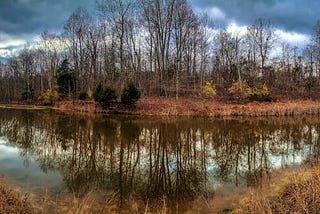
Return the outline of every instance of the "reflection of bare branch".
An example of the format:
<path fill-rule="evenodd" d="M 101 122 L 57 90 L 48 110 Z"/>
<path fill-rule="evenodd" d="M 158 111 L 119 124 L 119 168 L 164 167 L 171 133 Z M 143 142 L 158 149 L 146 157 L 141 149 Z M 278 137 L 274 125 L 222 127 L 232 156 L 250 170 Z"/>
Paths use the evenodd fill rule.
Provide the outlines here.
<path fill-rule="evenodd" d="M 19 148 L 21 156 L 26 159 L 34 158 L 44 172 L 59 171 L 62 175 L 65 183 L 70 191 L 83 195 L 95 189 L 99 189 L 107 194 L 111 193 L 110 200 L 114 201 L 115 197 L 124 201 L 131 197 L 151 203 L 165 197 L 167 203 L 174 200 L 188 201 L 199 196 L 205 197 L 213 195 L 216 183 L 230 182 L 235 185 L 239 184 L 256 185 L 261 177 L 268 176 L 272 168 L 282 164 L 290 164 L 290 158 L 298 155 L 302 150 L 309 156 L 319 156 L 319 134 L 320 128 L 315 118 L 291 121 L 276 120 L 262 121 L 237 120 L 205 122 L 201 120 L 192 120 L 172 121 L 156 120 L 152 122 L 137 118 L 88 118 L 46 111 L 29 111 L 0 109 L 0 136 L 5 136 L 11 144 Z M 275 162 L 276 158 L 281 162 Z"/>

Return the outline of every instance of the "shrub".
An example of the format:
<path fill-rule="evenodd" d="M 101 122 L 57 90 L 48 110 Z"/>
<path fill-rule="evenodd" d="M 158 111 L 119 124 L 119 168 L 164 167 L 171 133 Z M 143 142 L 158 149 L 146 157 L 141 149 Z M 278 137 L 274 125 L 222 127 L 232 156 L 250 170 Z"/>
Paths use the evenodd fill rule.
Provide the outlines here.
<path fill-rule="evenodd" d="M 40 100 L 42 100 L 45 106 L 46 105 L 53 105 L 56 100 L 57 100 L 59 96 L 58 97 L 58 92 L 54 90 L 50 89 L 48 89 L 42 93 L 40 97 Z"/>
<path fill-rule="evenodd" d="M 254 87 L 250 88 L 249 95 L 250 93 L 250 99 L 255 100 L 265 100 L 269 99 L 269 90 L 267 86 L 265 85 L 267 84 L 262 84 L 264 85 L 260 88 Z"/>
<path fill-rule="evenodd" d="M 215 84 L 214 86 L 213 81 L 206 81 L 206 83 L 203 90 L 203 95 L 207 98 L 214 98 L 216 95 L 217 94 Z"/>
<path fill-rule="evenodd" d="M 81 100 L 86 100 L 87 98 L 88 97 L 86 92 L 82 91 L 79 93 L 78 99 Z"/>
<path fill-rule="evenodd" d="M 89 89 L 87 92 L 87 98 L 91 100 L 92 100 L 93 96 L 93 94 L 92 90 Z"/>
<path fill-rule="evenodd" d="M 252 87 L 248 86 L 247 82 L 245 81 L 243 81 L 240 85 L 240 82 L 234 82 L 228 91 L 231 96 L 233 100 L 239 101 L 243 101 L 247 99 L 254 100 L 262 101 L 269 100 L 269 90 L 265 83 L 263 84 L 261 88 L 254 86 Z"/>
<path fill-rule="evenodd" d="M 114 101 L 117 97 L 116 96 L 115 91 L 114 89 L 109 87 L 106 87 L 100 92 L 99 97 L 99 101 L 98 101 L 102 107 L 106 107 L 110 105 L 110 103 Z"/>
<path fill-rule="evenodd" d="M 109 87 L 105 87 L 104 89 L 100 83 L 96 88 L 94 92 L 93 93 L 93 97 L 96 102 L 100 102 L 99 103 L 102 107 L 106 107 L 110 105 L 110 103 L 114 101 L 117 97 L 116 98 L 115 90 L 113 88 Z"/>
<path fill-rule="evenodd" d="M 103 88 L 101 84 L 101 83 L 99 84 L 98 85 L 93 93 L 93 95 L 94 101 L 99 102 L 100 102 L 100 98 L 103 92 Z"/>
<path fill-rule="evenodd" d="M 140 99 L 141 95 L 140 91 L 138 89 L 134 84 L 130 83 L 122 92 L 121 97 L 121 103 L 122 103 L 129 106 L 134 106 L 139 99 Z"/>
<path fill-rule="evenodd" d="M 238 82 L 234 82 L 230 88 L 228 89 L 228 93 L 230 94 L 232 99 L 237 101 L 241 101 L 246 99 L 250 96 L 250 92 L 251 90 L 246 81 L 241 82 L 237 81 Z"/>

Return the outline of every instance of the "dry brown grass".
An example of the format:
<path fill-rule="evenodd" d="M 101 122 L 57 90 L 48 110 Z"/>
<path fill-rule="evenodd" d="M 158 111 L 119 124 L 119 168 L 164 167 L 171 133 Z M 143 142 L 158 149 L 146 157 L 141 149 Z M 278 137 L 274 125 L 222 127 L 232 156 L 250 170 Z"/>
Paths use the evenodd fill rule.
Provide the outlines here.
<path fill-rule="evenodd" d="M 282 185 L 280 185 L 276 188 L 273 189 L 269 187 L 263 191 L 252 191 L 250 196 L 248 196 L 242 200 L 240 207 L 234 213 L 277 213 L 320 213 L 320 168 L 316 167 L 311 169 L 306 169 L 297 173 L 298 172 L 291 172 L 286 175 L 281 179 Z"/>
<path fill-rule="evenodd" d="M 13 186 L 9 185 L 4 178 L 0 178 L 0 213 L 21 214 L 27 214 L 36 213 L 36 211 L 29 201 L 28 195 L 24 195 L 20 193 L 17 189 L 13 188 Z"/>
<path fill-rule="evenodd" d="M 301 170 L 289 170 L 281 171 L 270 180 L 261 181 L 261 188 L 256 188 L 240 194 L 238 199 L 234 198 L 226 203 L 220 205 L 215 201 L 208 201 L 204 198 L 200 198 L 191 203 L 185 209 L 180 207 L 178 212 L 189 213 L 219 213 L 228 212 L 234 209 L 233 213 L 314 213 L 318 213 L 320 209 L 320 166 Z M 142 202 L 132 200 L 128 202 L 126 206 L 120 208 L 115 196 L 110 196 L 108 200 L 101 198 L 94 193 L 90 193 L 80 199 L 73 194 L 67 194 L 54 198 L 50 197 L 46 194 L 37 197 L 24 195 L 16 188 L 9 184 L 2 178 L 0 184 L 0 213 L 37 213 L 41 214 L 48 213 L 57 214 L 68 213 L 72 214 L 101 213 L 171 213 L 178 213 L 169 207 L 169 201 L 164 198 L 161 203 L 158 204 L 156 209 L 147 203 L 144 207 L 141 207 Z"/>
<path fill-rule="evenodd" d="M 30 190 L 28 194 L 22 194 L 22 190 L 9 183 L 3 176 L 0 180 L 0 214 L 92 214 L 90 213 L 103 214 L 107 213 L 112 214 L 122 213 L 121 214 L 141 213 L 160 214 L 168 213 L 166 202 L 164 199 L 164 203 L 159 205 L 157 209 L 153 210 L 147 205 L 145 206 L 143 202 L 131 199 L 124 205 L 120 206 L 119 202 L 115 196 L 117 194 L 112 194 L 107 198 L 103 197 L 99 194 L 91 192 L 88 193 L 84 196 L 79 198 L 75 194 L 69 193 L 65 193 L 59 196 L 54 197 L 46 193 L 38 195 L 34 193 Z"/>
<path fill-rule="evenodd" d="M 289 100 L 281 100 L 274 102 L 252 102 L 241 104 L 228 103 L 220 101 L 202 99 L 188 98 L 180 98 L 177 100 L 174 98 L 149 97 L 147 98 L 143 98 L 138 101 L 136 108 L 126 109 L 117 103 L 116 103 L 107 110 L 102 109 L 95 101 L 63 101 L 55 103 L 55 109 L 77 112 L 88 113 L 126 114 L 143 115 L 172 116 L 196 116 L 217 117 L 240 116 L 260 117 L 261 116 L 284 116 L 307 115 L 320 115 L 320 100 L 305 100 L 301 99 Z M 20 108 L 25 108 L 29 109 L 30 105 L 0 105 L 0 107 L 9 108 L 7 107 Z M 33 110 L 40 107 L 31 106 Z"/>
<path fill-rule="evenodd" d="M 283 100 L 275 102 L 252 102 L 244 104 L 238 104 L 226 103 L 218 101 L 212 101 L 199 99 L 183 98 L 176 100 L 172 98 L 143 98 L 138 102 L 137 109 L 137 113 L 144 115 L 166 115 L 203 116 L 216 117 L 223 116 L 221 117 L 230 116 L 250 116 L 254 117 L 261 116 L 290 116 L 306 114 L 307 115 L 315 115 L 320 114 L 320 101 L 306 100 Z"/>
<path fill-rule="evenodd" d="M 41 195 L 37 195 L 31 191 L 27 191 L 30 193 L 23 194 L 21 189 L 8 182 L 4 177 L 0 177 L 0 214 L 78 214 L 101 213 L 118 213 L 118 207 L 100 199 L 96 194 L 90 193 L 80 199 L 73 194 L 65 194 L 62 196 L 54 197 L 50 196 L 46 193 Z"/>
<path fill-rule="evenodd" d="M 103 109 L 95 102 L 93 101 L 81 101 L 79 100 L 74 102 L 72 101 L 61 101 L 56 103 L 55 106 L 60 109 L 66 110 L 70 110 L 74 111 L 74 110 L 79 112 L 86 113 L 103 113 Z"/>

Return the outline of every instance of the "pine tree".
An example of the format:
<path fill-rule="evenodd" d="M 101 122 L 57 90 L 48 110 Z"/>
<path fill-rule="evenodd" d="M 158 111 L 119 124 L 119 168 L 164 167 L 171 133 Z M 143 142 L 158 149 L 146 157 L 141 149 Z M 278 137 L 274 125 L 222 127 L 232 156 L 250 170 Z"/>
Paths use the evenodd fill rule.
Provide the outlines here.
<path fill-rule="evenodd" d="M 70 65 L 68 61 L 68 59 L 65 59 L 58 68 L 57 71 L 57 78 L 58 90 L 61 97 L 71 97 L 71 94 L 75 92 L 75 78 L 74 73 L 72 69 L 70 69 Z"/>

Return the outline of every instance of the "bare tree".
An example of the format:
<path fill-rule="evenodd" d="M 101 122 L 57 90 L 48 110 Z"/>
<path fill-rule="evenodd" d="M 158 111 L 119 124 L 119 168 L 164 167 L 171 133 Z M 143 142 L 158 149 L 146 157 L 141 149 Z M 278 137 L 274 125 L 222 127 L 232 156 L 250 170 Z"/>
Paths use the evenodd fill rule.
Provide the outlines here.
<path fill-rule="evenodd" d="M 79 8 L 71 15 L 67 21 L 64 26 L 64 30 L 63 37 L 68 40 L 69 49 L 71 53 L 71 58 L 70 62 L 74 69 L 76 79 L 75 90 L 76 95 L 79 89 L 84 87 L 83 86 L 87 84 L 86 78 L 79 78 L 84 76 L 88 66 L 86 59 L 86 52 L 85 43 L 84 39 L 87 32 L 90 21 L 91 18 L 86 9 Z"/>
<path fill-rule="evenodd" d="M 264 70 L 271 50 L 272 50 L 275 40 L 275 31 L 270 21 L 265 19 L 259 19 L 257 20 L 256 20 L 254 25 L 248 27 L 248 36 L 249 44 L 252 44 L 252 49 L 249 51 L 260 58 L 260 69 L 261 75 L 264 75 Z"/>
<path fill-rule="evenodd" d="M 320 20 L 318 20 L 315 25 L 313 29 L 312 42 L 313 47 L 314 45 L 314 54 L 316 63 L 315 65 L 315 69 L 317 73 L 317 76 L 319 76 L 320 72 Z"/>
<path fill-rule="evenodd" d="M 133 47 L 126 47 L 126 38 L 128 38 L 128 29 L 132 28 L 134 12 L 136 4 L 135 0 L 128 0 L 130 1 L 122 0 L 104 0 L 98 3 L 98 9 L 103 21 L 108 23 L 112 32 L 112 39 L 116 39 L 119 50 L 119 55 L 120 73 L 126 82 L 127 81 L 128 71 L 129 73 L 128 63 L 126 60 L 128 51 Z M 123 84 L 123 81 L 120 81 L 120 84 Z"/>
<path fill-rule="evenodd" d="M 188 56 L 187 47 L 188 49 L 189 44 L 188 40 L 192 39 L 191 38 L 192 31 L 198 23 L 197 22 L 197 18 L 193 12 L 190 5 L 188 5 L 186 1 L 177 1 L 175 8 L 176 12 L 173 21 L 173 37 L 174 41 L 175 61 L 175 65 L 174 67 L 176 71 L 175 74 L 175 96 L 177 100 L 179 96 L 179 81 L 180 75 L 183 70 L 187 71 L 191 69 L 187 67 L 190 65 L 184 61 Z"/>
<path fill-rule="evenodd" d="M 56 34 L 51 34 L 46 31 L 41 34 L 41 40 L 38 48 L 41 59 L 39 63 L 43 74 L 42 73 L 43 78 L 41 80 L 41 91 L 44 91 L 45 88 L 53 89 L 56 85 L 55 80 L 56 72 L 59 61 L 59 59 L 58 52 L 61 51 L 58 46 L 61 45 L 58 37 Z M 45 82 L 47 82 L 47 85 L 45 85 Z"/>
<path fill-rule="evenodd" d="M 146 27 L 148 30 L 149 36 L 152 37 L 152 49 L 149 50 L 154 54 L 155 60 L 156 69 L 159 73 L 159 81 L 160 95 L 162 96 L 167 95 L 166 88 L 164 83 L 165 77 L 168 73 L 169 67 L 169 60 L 170 50 L 171 46 L 170 43 L 172 35 L 172 28 L 174 9 L 175 4 L 176 0 L 166 0 L 162 1 L 156 0 L 149 1 L 143 1 L 144 9 L 144 16 L 146 19 Z"/>
<path fill-rule="evenodd" d="M 219 60 L 217 62 L 216 66 L 219 66 L 219 72 L 228 85 L 229 84 L 237 79 L 241 85 L 242 81 L 242 77 L 241 73 L 242 67 L 242 62 L 241 62 L 244 57 L 243 52 L 244 54 L 243 47 L 243 38 L 239 32 L 230 33 L 225 30 L 218 35 L 217 42 L 216 56 Z"/>

